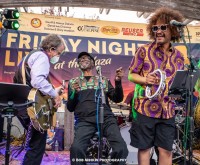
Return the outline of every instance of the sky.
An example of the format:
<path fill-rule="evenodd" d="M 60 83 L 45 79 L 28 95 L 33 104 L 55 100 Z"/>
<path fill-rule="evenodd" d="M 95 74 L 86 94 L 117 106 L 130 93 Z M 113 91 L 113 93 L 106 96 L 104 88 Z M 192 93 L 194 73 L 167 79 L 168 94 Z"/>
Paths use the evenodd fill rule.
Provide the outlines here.
<path fill-rule="evenodd" d="M 121 22 L 138 23 L 147 23 L 147 21 L 143 16 L 139 17 L 141 18 L 137 17 L 137 12 L 135 11 L 120 10 L 110 9 L 109 13 L 107 15 L 106 12 L 109 9 L 105 9 L 105 7 L 100 15 L 100 9 L 98 8 L 89 8 L 73 7 L 69 7 L 67 10 L 67 7 L 62 7 L 62 15 L 64 15 L 68 17 L 78 18 L 93 19 L 109 21 Z M 45 10 L 49 10 L 49 7 L 29 7 L 28 10 L 28 12 L 39 13 L 45 12 Z M 59 11 L 58 7 L 55 7 L 54 10 L 56 14 L 60 13 L 57 11 Z"/>

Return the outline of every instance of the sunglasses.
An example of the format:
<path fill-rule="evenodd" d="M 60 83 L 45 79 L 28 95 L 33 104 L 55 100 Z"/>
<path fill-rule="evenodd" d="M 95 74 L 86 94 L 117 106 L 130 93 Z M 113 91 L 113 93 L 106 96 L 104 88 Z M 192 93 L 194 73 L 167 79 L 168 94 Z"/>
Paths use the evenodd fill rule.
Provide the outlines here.
<path fill-rule="evenodd" d="M 159 25 L 161 26 L 154 25 L 152 26 L 152 30 L 153 32 L 157 32 L 159 29 L 163 31 L 166 31 L 167 30 L 167 26 L 169 25 L 166 24 L 164 25 Z"/>

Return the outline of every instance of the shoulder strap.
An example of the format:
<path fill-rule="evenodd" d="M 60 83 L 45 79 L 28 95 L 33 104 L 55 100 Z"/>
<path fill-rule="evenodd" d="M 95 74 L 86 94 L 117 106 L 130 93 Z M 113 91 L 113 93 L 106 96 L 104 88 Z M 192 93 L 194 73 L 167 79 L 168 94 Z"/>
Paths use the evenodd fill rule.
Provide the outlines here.
<path fill-rule="evenodd" d="M 25 62 L 27 58 L 29 55 L 26 55 L 24 59 L 23 58 L 22 69 L 22 76 L 23 84 L 26 85 L 26 81 L 25 68 Z"/>

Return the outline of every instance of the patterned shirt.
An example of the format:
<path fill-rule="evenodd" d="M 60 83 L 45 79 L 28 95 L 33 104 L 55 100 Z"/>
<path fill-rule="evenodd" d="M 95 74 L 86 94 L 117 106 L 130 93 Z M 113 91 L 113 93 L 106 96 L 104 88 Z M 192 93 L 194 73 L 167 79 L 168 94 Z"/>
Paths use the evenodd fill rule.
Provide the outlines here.
<path fill-rule="evenodd" d="M 99 81 L 99 77 L 97 76 L 81 76 L 71 79 L 68 85 L 68 94 L 67 109 L 71 112 L 75 111 L 74 112 L 77 121 L 86 121 L 91 123 L 97 121 L 96 118 L 97 110 L 99 113 L 99 109 L 97 105 L 101 105 L 101 99 L 98 97 L 101 92 L 101 91 L 98 85 Z M 110 80 L 105 77 L 102 77 L 102 82 L 104 90 L 106 104 L 104 106 L 104 117 L 114 116 L 113 112 L 112 112 L 110 107 L 109 100 L 110 100 L 117 103 L 121 102 L 123 99 L 123 92 L 122 85 L 121 81 L 115 81 L 115 89 L 111 84 Z M 80 87 L 80 91 L 76 91 L 73 87 L 73 83 L 74 83 L 76 82 L 78 83 Z"/>
<path fill-rule="evenodd" d="M 175 107 L 174 99 L 170 97 L 168 97 L 168 91 L 171 84 L 175 75 L 177 70 L 183 70 L 184 68 L 184 58 L 180 51 L 179 51 L 171 46 L 168 53 L 164 53 L 160 48 L 154 41 L 153 43 L 147 44 L 141 47 L 137 50 L 135 55 L 132 60 L 131 64 L 129 67 L 130 72 L 139 74 L 141 76 L 145 77 L 150 73 L 157 69 L 159 69 L 165 73 L 166 75 L 166 82 L 165 87 L 161 94 L 157 97 L 153 99 L 149 99 L 145 97 L 145 93 L 146 85 L 144 85 L 136 84 L 134 93 L 133 106 L 133 113 L 136 109 L 136 111 L 146 116 L 152 117 L 155 118 L 159 118 L 168 119 L 174 116 L 174 105 Z M 154 94 L 158 87 L 158 85 L 152 85 L 151 90 Z"/>

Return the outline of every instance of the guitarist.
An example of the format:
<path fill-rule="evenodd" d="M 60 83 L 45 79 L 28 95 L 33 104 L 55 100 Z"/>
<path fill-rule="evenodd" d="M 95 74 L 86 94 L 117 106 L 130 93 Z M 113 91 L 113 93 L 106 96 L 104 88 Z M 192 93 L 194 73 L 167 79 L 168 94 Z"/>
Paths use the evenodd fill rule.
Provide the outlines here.
<path fill-rule="evenodd" d="M 42 94 L 51 96 L 55 102 L 54 107 L 57 108 L 61 106 L 61 100 L 58 93 L 61 92 L 54 89 L 48 78 L 50 70 L 50 63 L 54 64 L 58 62 L 60 55 L 64 52 L 65 48 L 65 44 L 64 40 L 61 36 L 54 34 L 48 34 L 42 41 L 40 45 L 40 49 L 31 51 L 19 64 L 18 68 L 13 79 L 14 83 L 26 84 L 30 86 L 31 88 L 35 88 L 39 90 Z M 29 117 L 26 110 L 26 114 L 18 114 L 18 118 L 24 127 L 27 131 L 26 144 L 25 143 L 26 152 L 22 164 L 25 165 L 40 165 L 45 151 L 47 131 L 45 131 L 42 133 L 36 130 L 32 125 Z"/>

